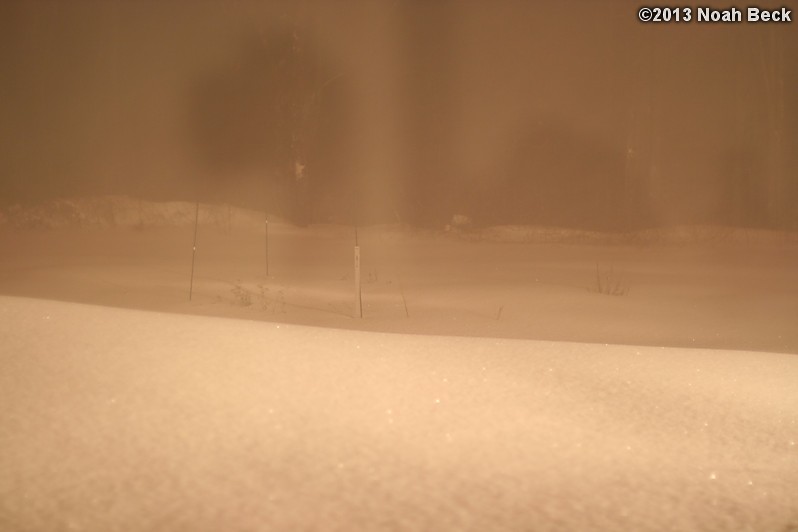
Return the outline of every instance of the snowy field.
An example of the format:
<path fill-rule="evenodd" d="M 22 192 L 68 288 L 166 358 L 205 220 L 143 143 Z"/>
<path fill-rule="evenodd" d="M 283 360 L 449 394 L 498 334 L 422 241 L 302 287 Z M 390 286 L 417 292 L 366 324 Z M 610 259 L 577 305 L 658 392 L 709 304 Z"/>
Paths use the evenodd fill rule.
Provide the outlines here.
<path fill-rule="evenodd" d="M 618 237 L 527 228 L 502 228 L 446 234 L 383 226 L 361 230 L 364 318 L 353 318 L 353 229 L 339 226 L 293 227 L 275 220 L 270 225 L 268 277 L 262 219 L 253 212 L 202 206 L 192 301 L 188 301 L 194 211 L 190 206 L 116 202 L 4 211 L 0 225 L 0 531 L 421 530 L 712 530 L 797 531 L 798 527 L 798 248 L 793 235 L 696 228 Z M 622 295 L 604 295 L 597 291 L 597 276 L 620 286 Z"/>

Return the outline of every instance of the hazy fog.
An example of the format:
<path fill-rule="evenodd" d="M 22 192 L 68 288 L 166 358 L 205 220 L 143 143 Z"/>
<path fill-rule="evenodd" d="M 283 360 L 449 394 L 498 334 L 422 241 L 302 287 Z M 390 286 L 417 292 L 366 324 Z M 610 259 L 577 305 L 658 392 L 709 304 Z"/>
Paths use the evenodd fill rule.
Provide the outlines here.
<path fill-rule="evenodd" d="M 4 530 L 571 530 L 798 530 L 796 443 L 798 439 L 798 118 L 795 87 L 798 77 L 798 24 L 639 23 L 640 3 L 609 0 L 0 0 L 0 527 Z"/>
<path fill-rule="evenodd" d="M 605 228 L 676 223 L 722 223 L 747 226 L 794 227 L 798 194 L 795 164 L 797 119 L 793 86 L 798 79 L 796 24 L 643 24 L 637 21 L 638 4 L 612 2 L 422 1 L 270 2 L 220 1 L 115 1 L 27 2 L 6 0 L 0 6 L 0 200 L 5 204 L 62 196 L 114 193 L 146 198 L 224 201 L 280 212 L 299 221 L 396 221 L 440 224 L 461 212 L 480 224 L 517 223 Z"/>

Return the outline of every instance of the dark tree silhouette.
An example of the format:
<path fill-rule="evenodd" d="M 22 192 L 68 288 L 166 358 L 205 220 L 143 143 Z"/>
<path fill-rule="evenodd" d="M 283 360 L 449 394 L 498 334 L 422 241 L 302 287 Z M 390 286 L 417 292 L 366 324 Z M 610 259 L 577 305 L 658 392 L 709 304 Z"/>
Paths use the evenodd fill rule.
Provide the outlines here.
<path fill-rule="evenodd" d="M 514 141 L 509 144 L 505 157 L 495 170 L 495 177 L 487 182 L 475 195 L 480 201 L 469 211 L 475 213 L 478 223 L 488 224 L 507 223 L 590 229 L 614 230 L 625 226 L 624 205 L 624 157 L 622 151 L 598 139 L 577 133 L 554 118 L 541 118 L 531 121 L 519 130 L 512 133 Z"/>
<path fill-rule="evenodd" d="M 313 218 L 311 180 L 322 179 L 323 170 L 334 173 L 332 168 L 321 168 L 331 160 L 331 153 L 341 147 L 331 126 L 330 115 L 339 115 L 343 92 L 331 89 L 340 81 L 341 76 L 330 69 L 319 56 L 307 31 L 297 20 L 298 16 L 288 18 L 292 24 L 251 36 L 246 39 L 240 56 L 228 64 L 208 72 L 195 84 L 190 100 L 190 128 L 198 156 L 208 171 L 208 178 L 213 180 L 226 179 L 245 170 L 259 172 L 270 182 L 266 190 L 279 190 L 278 209 L 299 224 L 305 224 Z"/>

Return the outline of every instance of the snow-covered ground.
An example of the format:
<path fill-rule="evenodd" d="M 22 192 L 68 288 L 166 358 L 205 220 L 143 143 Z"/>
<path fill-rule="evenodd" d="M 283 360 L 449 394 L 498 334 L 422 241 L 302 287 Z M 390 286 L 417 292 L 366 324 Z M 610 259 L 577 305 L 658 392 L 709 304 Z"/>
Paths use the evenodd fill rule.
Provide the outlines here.
<path fill-rule="evenodd" d="M 188 301 L 194 214 L 191 205 L 96 201 L 60 209 L 5 210 L 0 224 L 0 531 L 142 530 L 798 530 L 798 249 L 793 235 L 700 229 L 619 236 L 504 227 L 452 235 L 382 226 L 361 230 L 364 318 L 353 318 L 353 229 L 339 226 L 294 227 L 274 220 L 270 225 L 268 277 L 262 216 L 252 212 L 203 205 L 198 239 L 193 298 Z M 620 286 L 624 295 L 597 294 L 597 275 Z"/>
<path fill-rule="evenodd" d="M 475 530 L 794 530 L 798 525 L 798 357 L 786 354 L 662 348 L 358 332 L 240 320 L 175 315 L 39 300 L 1 297 L 2 370 L 0 380 L 0 529 L 11 531 L 68 530 Z"/>
<path fill-rule="evenodd" d="M 527 227 L 496 227 L 463 232 L 423 231 L 397 226 L 359 228 L 358 235 L 362 263 L 363 319 L 354 319 L 354 228 L 335 224 L 299 228 L 272 218 L 269 224 L 268 277 L 264 214 L 220 205 L 201 205 L 192 301 L 189 297 L 195 206 L 188 203 L 151 203 L 122 198 L 94 198 L 7 209 L 0 217 L 0 294 L 33 297 L 163 311 L 374 331 L 664 346 L 701 347 L 798 353 L 798 235 L 791 233 L 690 227 L 617 235 Z M 609 296 L 597 293 L 597 277 L 619 287 L 623 295 Z"/>

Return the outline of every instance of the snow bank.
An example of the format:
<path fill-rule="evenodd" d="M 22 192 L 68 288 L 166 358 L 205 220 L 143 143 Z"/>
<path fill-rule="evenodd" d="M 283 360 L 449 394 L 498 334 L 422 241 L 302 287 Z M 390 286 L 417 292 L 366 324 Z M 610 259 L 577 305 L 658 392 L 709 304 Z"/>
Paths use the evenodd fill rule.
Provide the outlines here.
<path fill-rule="evenodd" d="M 747 244 L 798 243 L 798 232 L 761 230 L 716 226 L 680 226 L 619 233 L 602 232 L 573 229 L 516 225 L 502 225 L 483 228 L 474 228 L 469 218 L 463 215 L 455 215 L 451 223 L 438 232 L 466 240 L 525 243 L 603 244 L 662 244 L 675 245 L 697 243 L 740 243 Z M 28 206 L 14 205 L 0 212 L 0 226 L 29 229 L 50 229 L 68 227 L 108 228 L 113 227 L 176 227 L 194 224 L 197 204 L 185 201 L 155 202 L 119 196 L 59 199 Z M 265 216 L 263 212 L 222 204 L 200 203 L 199 223 L 229 230 L 234 228 L 256 230 L 263 228 Z M 285 223 L 283 219 L 270 214 L 270 222 Z"/>
<path fill-rule="evenodd" d="M 122 196 L 105 196 L 103 197 L 58 199 L 31 206 L 13 205 L 0 214 L 0 225 L 6 225 L 14 228 L 35 229 L 52 229 L 66 227 L 108 228 L 113 227 L 179 227 L 193 224 L 197 215 L 196 203 L 183 201 L 155 202 L 140 200 Z M 264 225 L 265 213 L 241 208 L 225 204 L 215 205 L 201 203 L 199 207 L 199 223 L 228 229 L 233 228 L 259 228 Z M 276 220 L 275 216 L 270 216 L 270 220 Z"/>
<path fill-rule="evenodd" d="M 278 530 L 791 530 L 798 526 L 795 488 L 798 472 L 798 357 L 780 354 L 369 333 L 146 312 L 0 296 L 0 529 L 9 530 L 155 531 Z"/>
<path fill-rule="evenodd" d="M 509 225 L 501 225 L 468 232 L 459 233 L 463 238 L 471 240 L 484 240 L 500 242 L 534 243 L 594 244 L 599 245 L 640 244 L 673 245 L 722 243 L 749 244 L 798 243 L 798 236 L 797 232 L 715 226 L 678 226 L 617 233 L 579 230 L 553 227 L 544 227 Z"/>

